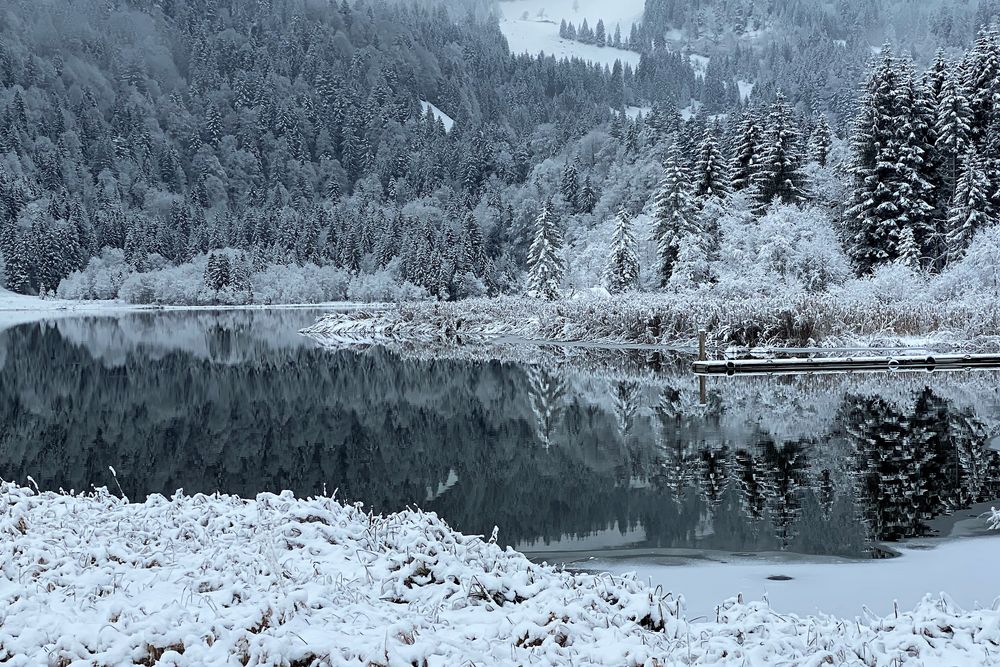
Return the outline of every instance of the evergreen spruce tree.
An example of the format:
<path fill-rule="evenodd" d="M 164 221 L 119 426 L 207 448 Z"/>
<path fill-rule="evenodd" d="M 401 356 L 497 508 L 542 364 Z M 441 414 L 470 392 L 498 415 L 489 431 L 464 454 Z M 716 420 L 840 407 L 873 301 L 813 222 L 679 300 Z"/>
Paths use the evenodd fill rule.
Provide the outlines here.
<path fill-rule="evenodd" d="M 957 184 L 948 217 L 946 242 L 948 250 L 949 260 L 953 261 L 963 254 L 976 231 L 995 222 L 989 215 L 990 206 L 989 191 L 990 185 L 983 158 L 973 150 L 964 158 L 964 168 Z"/>
<path fill-rule="evenodd" d="M 740 124 L 734 155 L 732 179 L 732 190 L 739 191 L 749 188 L 754 177 L 759 169 L 762 135 L 760 126 L 753 111 L 748 110 L 744 114 Z"/>
<path fill-rule="evenodd" d="M 826 167 L 832 140 L 831 130 L 825 114 L 820 114 L 818 118 L 815 126 L 810 136 L 808 147 L 809 159 L 815 161 L 821 166 Z"/>
<path fill-rule="evenodd" d="M 633 227 L 633 221 L 623 207 L 618 213 L 615 220 L 615 229 L 607 265 L 604 274 L 605 285 L 609 292 L 618 293 L 636 289 L 638 285 L 640 267 L 638 255 L 638 246 Z"/>
<path fill-rule="evenodd" d="M 598 196 L 592 184 L 589 174 L 585 179 L 584 184 L 580 190 L 578 201 L 580 212 L 587 213 L 592 213 L 598 202 Z"/>
<path fill-rule="evenodd" d="M 921 248 L 916 239 L 913 226 L 909 226 L 902 229 L 899 245 L 899 254 L 898 261 L 912 269 L 917 270 L 921 268 L 922 260 L 922 253 Z"/>
<path fill-rule="evenodd" d="M 578 172 L 575 166 L 572 162 L 567 161 L 562 172 L 561 185 L 560 190 L 564 200 L 569 208 L 570 212 L 577 212 L 579 205 L 579 179 Z"/>
<path fill-rule="evenodd" d="M 546 201 L 536 221 L 535 236 L 528 253 L 528 291 L 530 295 L 549 300 L 559 299 L 565 266 L 562 254 L 562 234 L 551 201 Z"/>
<path fill-rule="evenodd" d="M 805 177 L 801 170 L 801 156 L 799 152 L 799 142 L 800 136 L 791 111 L 780 92 L 770 112 L 766 131 L 763 135 L 759 166 L 751 180 L 754 197 L 762 208 L 777 200 L 787 204 L 804 202 L 805 198 Z"/>
<path fill-rule="evenodd" d="M 895 253 L 897 257 L 902 254 L 901 246 L 904 230 L 910 227 L 918 245 L 928 247 L 936 232 L 935 219 L 937 194 L 931 180 L 935 175 L 933 160 L 933 132 L 929 124 L 929 100 L 924 98 L 925 90 L 914 80 L 912 67 L 907 67 L 896 96 L 899 153 L 897 169 L 898 183 L 896 187 L 897 196 L 900 203 L 900 215 L 895 225 L 899 232 L 895 239 Z"/>
<path fill-rule="evenodd" d="M 878 265 L 899 258 L 905 229 L 910 227 L 917 244 L 930 246 L 935 234 L 936 191 L 929 179 L 933 177 L 933 132 L 929 126 L 929 103 L 924 87 L 916 85 L 911 63 L 893 57 L 886 47 L 882 61 L 872 72 L 856 123 L 852 144 L 853 158 L 851 168 L 853 191 L 848 213 L 848 250 L 862 272 L 868 272 Z"/>
<path fill-rule="evenodd" d="M 31 292 L 32 286 L 31 253 L 26 233 L 15 229 L 15 235 L 9 251 L 4 252 L 4 283 L 8 290 L 18 293 L 27 294 Z"/>
<path fill-rule="evenodd" d="M 705 131 L 699 150 L 694 172 L 694 196 L 701 201 L 713 197 L 723 198 L 731 193 L 731 183 L 728 162 L 720 151 L 714 130 L 710 128 Z"/>
<path fill-rule="evenodd" d="M 990 27 L 983 27 L 979 33 L 973 47 L 967 54 L 964 71 L 964 88 L 968 96 L 971 119 L 971 131 L 973 140 L 977 142 L 982 140 L 996 113 L 1000 112 L 1000 36 L 995 25 Z"/>
<path fill-rule="evenodd" d="M 967 96 L 956 77 L 952 75 L 946 75 L 942 81 L 935 110 L 934 127 L 936 138 L 935 145 L 941 170 L 941 177 L 946 189 L 943 195 L 948 200 L 952 199 L 960 170 L 960 159 L 969 151 L 972 131 L 972 115 Z"/>
<path fill-rule="evenodd" d="M 666 286 L 671 277 L 678 255 L 681 239 L 698 231 L 694 220 L 695 208 L 691 190 L 691 178 L 680 151 L 679 144 L 675 140 L 668 152 L 666 161 L 664 178 L 656 194 L 655 238 L 657 249 L 661 286 Z"/>

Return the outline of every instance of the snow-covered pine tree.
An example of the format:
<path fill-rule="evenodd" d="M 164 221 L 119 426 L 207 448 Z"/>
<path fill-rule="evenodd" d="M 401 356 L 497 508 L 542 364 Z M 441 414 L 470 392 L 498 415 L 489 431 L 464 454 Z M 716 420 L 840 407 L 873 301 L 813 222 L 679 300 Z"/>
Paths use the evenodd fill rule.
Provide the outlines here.
<path fill-rule="evenodd" d="M 564 200 L 569 208 L 570 212 L 577 212 L 579 203 L 578 199 L 579 195 L 579 179 L 578 172 L 575 165 L 571 162 L 567 161 L 564 167 L 561 180 L 560 191 Z"/>
<path fill-rule="evenodd" d="M 960 169 L 960 161 L 970 148 L 972 115 L 968 98 L 956 75 L 949 71 L 942 80 L 935 109 L 934 127 L 936 138 L 935 144 L 942 179 L 945 189 L 943 196 L 950 200 L 953 196 Z"/>
<path fill-rule="evenodd" d="M 230 284 L 232 279 L 230 262 L 228 256 L 224 253 L 211 253 L 208 258 L 204 275 L 204 283 L 208 289 L 216 292 L 226 287 Z"/>
<path fill-rule="evenodd" d="M 908 226 L 902 229 L 898 247 L 899 256 L 897 261 L 910 268 L 916 270 L 921 269 L 922 261 L 922 252 L 920 246 L 917 242 L 913 226 Z"/>
<path fill-rule="evenodd" d="M 559 298 L 565 266 L 562 250 L 563 239 L 558 220 L 550 200 L 544 203 L 536 221 L 535 236 L 528 253 L 528 295 L 550 300 Z"/>
<path fill-rule="evenodd" d="M 937 194 L 931 179 L 936 176 L 932 161 L 933 150 L 932 131 L 929 125 L 929 100 L 925 99 L 925 89 L 915 81 L 912 67 L 906 67 L 896 97 L 896 108 L 898 116 L 898 126 L 897 137 L 899 152 L 897 196 L 900 203 L 900 215 L 896 226 L 899 231 L 895 241 L 895 257 L 902 255 L 903 230 L 910 228 L 918 244 L 922 246 L 929 246 L 936 234 L 935 219 Z"/>
<path fill-rule="evenodd" d="M 15 228 L 9 252 L 4 253 L 5 264 L 3 277 L 5 286 L 11 291 L 24 294 L 30 293 L 32 286 L 32 275 L 30 258 L 31 254 L 29 241 L 26 233 Z"/>
<path fill-rule="evenodd" d="M 678 143 L 674 140 L 667 154 L 664 177 L 655 197 L 656 211 L 654 234 L 657 250 L 661 286 L 666 286 L 672 274 L 677 257 L 680 240 L 689 234 L 697 232 L 697 227 L 694 221 L 696 207 L 692 196 L 690 175 L 680 151 Z"/>
<path fill-rule="evenodd" d="M 759 166 L 751 180 L 754 197 L 762 208 L 777 200 L 787 204 L 796 204 L 805 201 L 805 177 L 801 169 L 802 161 L 799 151 L 800 134 L 795 124 L 792 112 L 783 95 L 779 92 L 770 112 L 766 130 L 763 134 Z"/>
<path fill-rule="evenodd" d="M 971 132 L 973 140 L 977 142 L 982 140 L 994 116 L 1000 109 L 1000 35 L 996 25 L 981 28 L 973 47 L 968 53 L 964 65 L 964 88 L 968 96 L 971 115 Z"/>
<path fill-rule="evenodd" d="M 936 107 L 941 102 L 942 96 L 946 81 L 951 74 L 954 66 L 948 59 L 945 54 L 944 50 L 939 48 L 936 52 L 934 60 L 930 68 L 925 71 L 923 78 L 923 84 L 932 103 Z"/>
<path fill-rule="evenodd" d="M 989 217 L 990 203 L 989 182 L 983 157 L 973 149 L 963 160 L 964 166 L 956 187 L 952 205 L 948 216 L 946 241 L 949 261 L 953 261 L 961 257 L 976 231 L 995 222 Z"/>
<path fill-rule="evenodd" d="M 598 201 L 597 193 L 592 183 L 589 174 L 585 180 L 578 197 L 579 211 L 585 213 L 592 213 Z"/>
<path fill-rule="evenodd" d="M 855 125 L 852 143 L 853 155 L 850 171 L 853 179 L 852 199 L 848 211 L 848 250 L 861 272 L 868 272 L 878 265 L 899 258 L 902 229 L 911 226 L 918 243 L 923 244 L 932 236 L 936 194 L 927 179 L 931 149 L 926 105 L 922 97 L 923 89 L 916 85 L 911 64 L 907 61 L 894 58 L 887 46 L 881 61 L 871 74 Z"/>
<path fill-rule="evenodd" d="M 633 227 L 633 221 L 625 209 L 621 207 L 615 219 L 615 229 L 612 239 L 610 253 L 604 274 L 605 285 L 609 292 L 616 293 L 624 292 L 637 288 L 638 284 L 640 268 L 637 239 Z"/>
<path fill-rule="evenodd" d="M 810 136 L 808 144 L 808 155 L 809 159 L 816 162 L 821 166 L 825 167 L 827 164 L 829 153 L 832 142 L 832 135 L 830 127 L 825 114 L 819 114 L 814 128 Z"/>
<path fill-rule="evenodd" d="M 749 188 L 759 166 L 762 135 L 760 125 L 753 111 L 748 109 L 744 114 L 740 124 L 734 154 L 732 181 L 732 188 L 735 192 Z"/>
<path fill-rule="evenodd" d="M 701 201 L 714 197 L 723 198 L 732 192 L 729 164 L 719 147 L 714 128 L 707 128 L 705 132 L 699 148 L 699 152 L 694 171 L 694 196 Z"/>

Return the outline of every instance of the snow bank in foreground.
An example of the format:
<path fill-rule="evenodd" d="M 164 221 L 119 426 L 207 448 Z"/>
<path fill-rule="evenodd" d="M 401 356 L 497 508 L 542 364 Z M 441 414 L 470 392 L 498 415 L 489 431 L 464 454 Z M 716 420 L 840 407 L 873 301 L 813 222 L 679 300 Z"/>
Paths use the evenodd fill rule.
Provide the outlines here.
<path fill-rule="evenodd" d="M 325 497 L 300 501 L 286 493 L 247 500 L 226 496 L 153 496 L 143 503 L 128 503 L 102 491 L 85 497 L 42 493 L 5 483 L 0 486 L 0 571 L 0 661 L 8 665 L 390 665 L 527 664 L 550 665 L 776 664 L 887 664 L 912 660 L 927 664 L 987 664 L 1000 645 L 1000 611 L 964 612 L 927 598 L 915 611 L 864 622 L 776 615 L 765 605 L 726 601 L 712 620 L 687 622 L 681 599 L 628 578 L 562 572 L 532 564 L 515 551 L 454 532 L 435 515 L 412 511 L 382 517 Z"/>

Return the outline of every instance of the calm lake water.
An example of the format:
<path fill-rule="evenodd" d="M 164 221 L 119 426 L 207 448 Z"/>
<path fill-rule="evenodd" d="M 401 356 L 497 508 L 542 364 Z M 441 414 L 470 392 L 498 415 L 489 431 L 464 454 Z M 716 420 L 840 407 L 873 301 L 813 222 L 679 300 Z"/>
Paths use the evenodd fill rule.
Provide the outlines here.
<path fill-rule="evenodd" d="M 874 543 L 931 534 L 939 519 L 1000 495 L 1000 464 L 995 436 L 1000 430 L 1000 397 L 997 373 L 710 380 L 707 405 L 699 405 L 697 381 L 687 372 L 688 360 L 650 354 L 605 352 L 599 361 L 550 353 L 528 354 L 536 363 L 416 358 L 383 349 L 327 350 L 296 332 L 315 321 L 318 311 L 176 312 L 76 318 L 18 326 L 0 332 L 0 477 L 25 482 L 29 475 L 42 489 L 118 488 L 108 469 L 115 467 L 121 487 L 132 498 L 175 491 L 241 494 L 290 489 L 301 495 L 336 491 L 341 500 L 360 501 L 380 512 L 416 505 L 439 513 L 460 531 L 487 535 L 498 525 L 500 541 L 536 553 L 617 549 L 763 551 L 866 556 Z"/>

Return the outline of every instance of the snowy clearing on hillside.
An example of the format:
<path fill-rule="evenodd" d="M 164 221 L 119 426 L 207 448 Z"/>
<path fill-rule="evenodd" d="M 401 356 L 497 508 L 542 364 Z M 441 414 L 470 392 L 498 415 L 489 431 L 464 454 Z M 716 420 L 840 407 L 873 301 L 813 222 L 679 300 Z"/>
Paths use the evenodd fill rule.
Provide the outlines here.
<path fill-rule="evenodd" d="M 709 57 L 696 54 L 689 54 L 689 61 L 696 77 L 704 78 L 710 61 Z"/>
<path fill-rule="evenodd" d="M 703 104 L 702 102 L 696 100 L 692 100 L 690 105 L 680 110 L 680 114 L 683 120 L 688 121 L 692 119 L 698 112 L 702 108 Z"/>
<path fill-rule="evenodd" d="M 455 121 L 448 115 L 442 111 L 436 106 L 429 102 L 421 100 L 420 102 L 423 113 L 426 114 L 427 110 L 431 109 L 435 118 L 441 120 L 446 132 L 450 132 L 454 125 Z"/>
<path fill-rule="evenodd" d="M 651 112 L 652 108 L 647 106 L 642 107 L 636 106 L 627 106 L 625 109 L 625 113 L 628 118 L 635 121 L 641 114 L 644 118 Z M 613 112 L 617 110 L 612 109 Z"/>
<path fill-rule="evenodd" d="M 912 660 L 928 664 L 987 664 L 1000 642 L 1000 611 L 960 611 L 944 600 L 925 599 L 914 611 L 856 622 L 775 614 L 767 605 L 728 599 L 709 620 L 687 621 L 683 598 L 626 577 L 563 572 L 530 563 L 520 552 L 455 532 L 435 515 L 412 510 L 380 517 L 329 498 L 295 499 L 290 493 L 258 495 L 253 501 L 229 496 L 152 496 L 143 503 L 129 503 L 102 490 L 87 496 L 41 493 L 4 482 L 0 488 L 0 532 L 10 548 L 0 563 L 0 660 L 14 666 L 93 664 L 102 665 L 415 665 L 660 665 L 678 662 L 709 665 L 832 664 L 887 664 Z"/>
<path fill-rule="evenodd" d="M 639 61 L 639 53 L 631 51 L 599 46 L 559 38 L 559 26 L 561 19 L 578 25 L 586 18 L 591 27 L 595 27 L 598 19 L 603 19 L 609 36 L 613 34 L 617 23 L 620 27 L 623 36 L 627 38 L 632 24 L 641 20 L 644 3 L 631 0 L 613 5 L 587 0 L 581 3 L 570 0 L 514 0 L 500 2 L 501 16 L 499 25 L 507 40 L 512 54 L 528 53 L 534 55 L 543 52 L 561 59 L 575 57 L 610 66 L 617 60 L 636 66 Z M 579 10 L 574 12 L 574 4 L 578 4 Z"/>
<path fill-rule="evenodd" d="M 743 101 L 747 101 L 752 94 L 755 84 L 750 82 L 742 81 L 737 81 L 738 90 L 739 90 L 740 99 Z"/>

